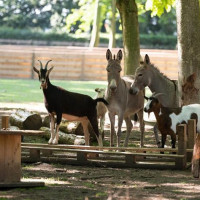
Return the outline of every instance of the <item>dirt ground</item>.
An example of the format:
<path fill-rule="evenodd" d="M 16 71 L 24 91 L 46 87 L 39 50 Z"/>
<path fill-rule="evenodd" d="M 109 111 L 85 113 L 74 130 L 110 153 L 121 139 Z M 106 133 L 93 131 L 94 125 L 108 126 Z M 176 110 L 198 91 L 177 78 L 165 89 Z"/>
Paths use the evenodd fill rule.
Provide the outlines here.
<path fill-rule="evenodd" d="M 188 199 L 195 200 L 200 200 L 200 179 L 193 179 L 191 172 L 191 167 L 184 171 L 172 170 L 143 169 L 125 168 L 116 168 L 98 167 L 78 166 L 55 164 L 50 164 L 38 162 L 39 163 L 30 164 L 22 163 L 22 180 L 41 181 L 45 181 L 45 187 L 27 188 L 20 188 L 0 190 L 0 200 L 8 199 L 39 200 L 56 200 L 54 199 L 78 200 L 143 200 L 141 199 L 154 200 L 179 199 L 184 200 Z M 151 127 L 147 126 L 145 136 L 145 146 L 156 146 Z M 130 141 L 131 145 L 138 146 L 140 136 L 139 131 L 132 131 Z M 108 135 L 110 131 L 106 131 L 106 135 Z M 170 142 L 168 138 L 168 146 Z"/>
<path fill-rule="evenodd" d="M 95 199 L 102 200 L 137 200 L 146 199 L 151 200 L 164 199 L 179 199 L 183 200 L 190 199 L 200 199 L 200 180 L 192 178 L 191 168 L 183 171 L 173 170 L 140 169 L 128 168 L 115 168 L 83 166 L 78 166 L 55 164 L 40 163 L 28 164 L 22 163 L 22 172 L 23 180 L 40 181 L 45 181 L 45 187 L 8 189 L 6 190 L 0 191 L 0 200 L 8 199 L 43 200 L 65 199 L 68 200 L 91 200 Z M 139 145 L 139 130 L 132 134 L 131 141 Z M 151 135 L 152 137 L 151 130 L 146 133 L 145 142 L 147 147 L 148 141 L 152 142 Z"/>

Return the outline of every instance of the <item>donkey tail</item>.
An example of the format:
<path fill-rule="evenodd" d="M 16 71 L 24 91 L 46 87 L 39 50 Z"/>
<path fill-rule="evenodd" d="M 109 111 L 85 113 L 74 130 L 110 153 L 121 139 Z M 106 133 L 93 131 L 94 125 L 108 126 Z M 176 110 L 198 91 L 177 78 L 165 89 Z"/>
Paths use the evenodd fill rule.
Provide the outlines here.
<path fill-rule="evenodd" d="M 109 105 L 107 101 L 103 98 L 98 98 L 94 100 L 97 104 L 97 102 L 102 102 L 106 105 Z"/>

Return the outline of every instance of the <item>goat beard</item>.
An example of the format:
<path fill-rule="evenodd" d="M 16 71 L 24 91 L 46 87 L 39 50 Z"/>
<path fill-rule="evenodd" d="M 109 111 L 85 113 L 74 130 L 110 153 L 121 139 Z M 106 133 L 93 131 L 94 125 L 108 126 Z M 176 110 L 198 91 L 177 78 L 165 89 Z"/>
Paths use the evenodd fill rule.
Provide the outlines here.
<path fill-rule="evenodd" d="M 47 89 L 47 84 L 45 83 L 46 84 L 41 84 L 40 87 L 40 89 Z"/>

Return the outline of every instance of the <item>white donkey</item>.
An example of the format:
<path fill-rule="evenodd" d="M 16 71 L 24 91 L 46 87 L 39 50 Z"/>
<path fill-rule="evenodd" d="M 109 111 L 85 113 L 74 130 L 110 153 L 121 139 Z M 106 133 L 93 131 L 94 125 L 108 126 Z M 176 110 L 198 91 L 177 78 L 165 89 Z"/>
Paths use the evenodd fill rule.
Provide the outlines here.
<path fill-rule="evenodd" d="M 128 145 L 129 136 L 133 126 L 131 120 L 131 116 L 137 113 L 140 122 L 141 138 L 141 147 L 143 146 L 144 134 L 143 108 L 144 106 L 144 94 L 142 90 L 136 95 L 131 95 L 129 92 L 130 87 L 133 80 L 133 76 L 120 77 L 121 68 L 122 52 L 120 49 L 115 60 L 115 54 L 113 59 L 112 54 L 108 48 L 106 56 L 108 62 L 107 69 L 107 75 L 108 83 L 106 95 L 105 99 L 109 102 L 108 109 L 111 126 L 110 137 L 110 146 L 113 146 L 114 142 L 115 124 L 115 115 L 119 116 L 118 117 L 118 121 L 117 140 L 117 148 L 120 144 L 121 130 L 123 119 L 125 120 L 127 129 L 126 138 L 124 143 L 124 147 Z"/>

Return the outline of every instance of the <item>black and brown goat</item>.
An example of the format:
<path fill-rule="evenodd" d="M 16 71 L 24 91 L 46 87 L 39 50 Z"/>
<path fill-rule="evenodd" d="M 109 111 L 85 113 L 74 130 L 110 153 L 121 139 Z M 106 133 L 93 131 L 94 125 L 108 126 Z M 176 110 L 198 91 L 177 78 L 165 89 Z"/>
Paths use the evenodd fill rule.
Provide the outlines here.
<path fill-rule="evenodd" d="M 62 117 L 70 121 L 80 121 L 83 127 L 85 139 L 85 144 L 89 146 L 89 138 L 88 123 L 90 123 L 96 135 L 99 145 L 99 146 L 103 146 L 102 142 L 102 138 L 100 134 L 99 134 L 97 118 L 97 112 L 96 108 L 97 102 L 102 102 L 105 104 L 109 104 L 102 98 L 93 99 L 89 96 L 85 95 L 68 91 L 60 87 L 52 85 L 49 79 L 49 75 L 53 68 L 47 69 L 48 64 L 51 60 L 46 63 L 44 69 L 40 60 L 40 71 L 34 67 L 34 71 L 38 74 L 39 80 L 41 83 L 41 87 L 43 90 L 45 105 L 50 117 L 51 137 L 48 143 L 51 144 L 57 144 L 59 137 L 59 132 L 58 134 L 60 124 Z M 54 117 L 56 114 L 56 128 L 55 125 L 55 121 Z"/>
<path fill-rule="evenodd" d="M 150 113 L 150 112 L 154 112 L 157 122 L 159 131 L 161 132 L 162 136 L 162 148 L 164 148 L 165 143 L 167 134 L 168 135 L 170 135 L 172 140 L 172 148 L 175 148 L 176 138 L 176 131 L 177 125 L 184 123 L 186 123 L 190 119 L 196 119 L 197 121 L 197 132 L 200 132 L 200 104 L 192 104 L 177 108 L 173 108 L 165 107 L 160 102 L 160 97 L 165 96 L 163 93 L 159 93 L 155 95 L 153 94 L 150 98 L 144 97 L 148 100 L 146 105 L 144 109 L 144 111 Z"/>

